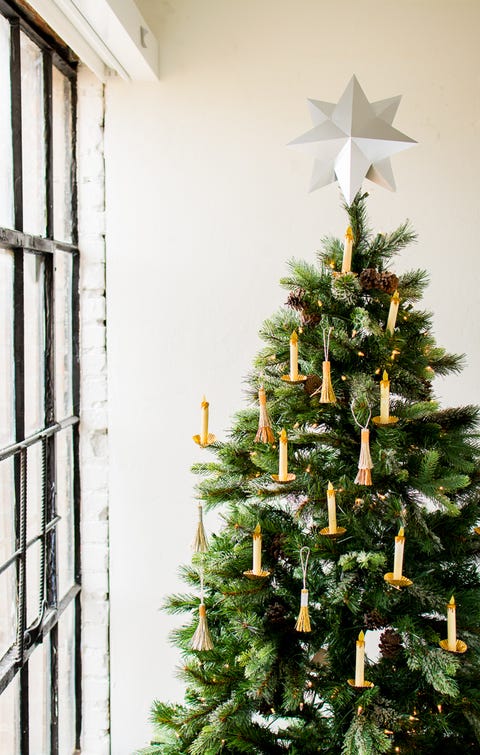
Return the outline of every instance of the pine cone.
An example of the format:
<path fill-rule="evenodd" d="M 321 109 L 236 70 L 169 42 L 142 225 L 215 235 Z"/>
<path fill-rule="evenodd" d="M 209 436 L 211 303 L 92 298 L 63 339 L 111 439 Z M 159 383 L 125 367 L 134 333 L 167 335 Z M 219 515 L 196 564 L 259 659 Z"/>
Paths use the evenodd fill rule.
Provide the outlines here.
<path fill-rule="evenodd" d="M 385 619 L 380 613 L 377 609 L 373 609 L 364 615 L 364 625 L 366 629 L 370 630 L 374 630 L 384 628 L 388 623 Z"/>
<path fill-rule="evenodd" d="M 373 268 L 367 268 L 360 273 L 359 278 L 359 283 L 363 289 L 368 290 L 378 287 L 378 280 L 379 274 L 377 270 Z"/>
<path fill-rule="evenodd" d="M 312 313 L 305 309 L 300 311 L 300 317 L 302 325 L 307 326 L 314 326 L 318 324 L 321 320 L 321 316 L 317 313 Z"/>
<path fill-rule="evenodd" d="M 304 389 L 306 393 L 311 397 L 316 391 L 320 389 L 322 382 L 321 378 L 314 374 L 309 374 L 304 384 Z"/>
<path fill-rule="evenodd" d="M 379 274 L 379 279 L 380 277 L 378 288 L 379 288 L 386 293 L 393 294 L 397 290 L 399 281 L 398 277 L 394 273 L 388 272 L 383 272 Z"/>
<path fill-rule="evenodd" d="M 280 626 L 284 625 L 290 621 L 289 612 L 285 604 L 277 600 L 272 603 L 266 608 L 265 617 L 266 622 L 272 625 Z"/>
<path fill-rule="evenodd" d="M 286 304 L 292 308 L 298 310 L 302 310 L 305 305 L 305 297 L 306 291 L 302 288 L 298 287 L 290 292 L 287 299 Z"/>
<path fill-rule="evenodd" d="M 398 655 L 402 647 L 401 636 L 394 630 L 389 628 L 384 631 L 380 637 L 379 646 L 380 651 L 384 658 L 391 659 L 395 659 Z"/>
<path fill-rule="evenodd" d="M 288 557 L 283 549 L 283 547 L 285 540 L 285 535 L 282 533 L 276 533 L 272 536 L 268 550 L 271 555 L 273 560 L 277 561 L 281 559 L 284 560 Z"/>

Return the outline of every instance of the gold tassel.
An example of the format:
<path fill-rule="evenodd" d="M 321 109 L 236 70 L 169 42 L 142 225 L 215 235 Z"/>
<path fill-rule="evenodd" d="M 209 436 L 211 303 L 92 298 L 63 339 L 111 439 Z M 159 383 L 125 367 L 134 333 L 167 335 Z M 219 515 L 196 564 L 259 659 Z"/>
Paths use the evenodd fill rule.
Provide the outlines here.
<path fill-rule="evenodd" d="M 336 398 L 331 380 L 330 361 L 324 361 L 322 365 L 323 375 L 323 379 L 321 388 L 320 403 L 336 403 Z"/>
<path fill-rule="evenodd" d="M 206 612 L 206 608 L 203 602 L 199 605 L 199 622 L 192 639 L 191 646 L 193 650 L 204 651 L 212 650 L 214 646 L 208 627 Z"/>
<path fill-rule="evenodd" d="M 306 588 L 306 580 L 309 556 L 310 556 L 310 548 L 305 546 L 300 549 L 300 557 L 303 579 L 303 587 L 301 591 L 301 605 L 299 615 L 294 629 L 299 632 L 311 632 L 311 627 L 308 606 L 308 591 Z"/>
<path fill-rule="evenodd" d="M 301 592 L 301 605 L 299 615 L 295 627 L 296 631 L 301 632 L 311 632 L 311 627 L 308 606 L 308 589 L 303 588 Z"/>
<path fill-rule="evenodd" d="M 361 444 L 357 475 L 355 479 L 355 484 L 370 486 L 372 485 L 372 478 L 371 471 L 373 465 L 370 453 L 369 438 L 369 430 L 366 428 L 362 428 L 361 433 Z"/>
<path fill-rule="evenodd" d="M 204 553 L 208 551 L 209 546 L 208 541 L 204 527 L 203 520 L 203 508 L 201 504 L 198 504 L 198 510 L 199 516 L 197 528 L 194 540 L 192 544 L 192 548 L 194 553 Z"/>
<path fill-rule="evenodd" d="M 255 437 L 255 443 L 260 443 L 258 442 L 273 444 L 275 441 L 275 436 L 268 413 L 266 401 L 266 393 L 264 387 L 261 386 L 258 393 L 260 410 L 259 413 L 259 424 L 257 433 Z"/>

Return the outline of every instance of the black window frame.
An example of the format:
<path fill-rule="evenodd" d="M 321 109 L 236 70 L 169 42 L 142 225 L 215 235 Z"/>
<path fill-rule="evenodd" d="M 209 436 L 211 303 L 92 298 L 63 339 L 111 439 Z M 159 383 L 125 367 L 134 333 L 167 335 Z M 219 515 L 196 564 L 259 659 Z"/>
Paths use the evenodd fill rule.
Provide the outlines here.
<path fill-rule="evenodd" d="M 0 0 L 0 13 L 10 23 L 10 63 L 13 172 L 14 228 L 0 227 L 0 247 L 13 252 L 13 330 L 15 442 L 0 449 L 0 462 L 14 458 L 15 551 L 0 567 L 0 573 L 16 563 L 17 587 L 17 640 L 0 660 L 0 696 L 18 674 L 19 678 L 19 749 L 22 755 L 29 755 L 29 658 L 37 646 L 49 642 L 50 683 L 49 696 L 49 729 L 50 755 L 59 755 L 58 684 L 58 622 L 65 610 L 74 604 L 74 682 L 75 748 L 80 751 L 82 696 L 81 683 L 81 601 L 79 431 L 80 400 L 79 333 L 79 263 L 76 170 L 76 59 L 72 52 L 45 26 L 37 15 L 28 11 L 22 2 Z M 22 100 L 20 38 L 22 31 L 42 50 L 45 141 L 46 236 L 37 236 L 23 232 L 22 139 Z M 44 426 L 37 432 L 25 438 L 24 311 L 24 257 L 31 253 L 40 255 L 44 260 L 45 384 Z M 71 81 L 71 244 L 54 239 L 52 79 L 53 65 Z M 57 250 L 70 254 L 72 261 L 71 333 L 73 414 L 57 422 L 55 416 L 55 314 L 54 257 Z M 74 583 L 64 596 L 58 596 L 57 541 L 56 474 L 55 441 L 57 433 L 72 427 L 73 461 L 73 559 Z M 27 542 L 27 449 L 40 444 L 42 456 L 42 507 L 40 532 Z M 26 558 L 28 549 L 36 542 L 40 542 L 40 593 L 41 607 L 37 620 L 28 627 L 26 621 Z"/>

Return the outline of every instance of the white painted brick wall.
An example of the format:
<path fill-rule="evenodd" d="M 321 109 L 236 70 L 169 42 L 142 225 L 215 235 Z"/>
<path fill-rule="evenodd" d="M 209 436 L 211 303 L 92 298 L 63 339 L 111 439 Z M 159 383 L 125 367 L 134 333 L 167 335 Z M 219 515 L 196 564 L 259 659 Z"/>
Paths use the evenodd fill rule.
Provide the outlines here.
<path fill-rule="evenodd" d="M 107 367 L 105 316 L 105 197 L 103 137 L 104 111 L 104 92 L 102 83 L 84 66 L 79 67 L 78 77 L 78 176 L 80 269 L 81 351 L 81 433 L 80 458 L 82 501 L 82 664 L 83 715 L 82 738 L 82 755 L 110 755 L 109 614 L 109 597 L 108 559 L 109 547 L 108 501 Z"/>

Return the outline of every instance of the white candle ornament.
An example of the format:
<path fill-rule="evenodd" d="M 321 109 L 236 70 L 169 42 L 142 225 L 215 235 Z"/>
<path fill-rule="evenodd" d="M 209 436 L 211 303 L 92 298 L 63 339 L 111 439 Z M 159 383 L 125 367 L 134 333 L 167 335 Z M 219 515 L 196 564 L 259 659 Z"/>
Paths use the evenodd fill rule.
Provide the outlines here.
<path fill-rule="evenodd" d="M 337 529 L 336 508 L 335 489 L 334 491 L 333 485 L 329 481 L 327 491 L 327 501 L 328 509 L 329 533 L 332 534 L 336 533 Z"/>
<path fill-rule="evenodd" d="M 388 378 L 388 374 L 385 370 L 383 373 L 383 378 L 380 382 L 380 421 L 384 424 L 388 424 L 389 420 L 390 402 L 390 382 Z"/>
<path fill-rule="evenodd" d="M 389 312 L 387 321 L 386 330 L 393 336 L 396 324 L 400 301 L 400 297 L 398 291 L 395 291 L 391 299 Z"/>
<path fill-rule="evenodd" d="M 365 681 L 364 674 L 365 652 L 365 647 L 364 632 L 360 631 L 358 638 L 356 642 L 356 655 L 355 678 L 355 687 L 363 687 Z"/>
<path fill-rule="evenodd" d="M 212 433 L 209 433 L 209 403 L 204 395 L 201 402 L 201 431 L 199 435 L 194 435 L 193 440 L 202 447 L 205 447 L 215 442 L 216 438 Z"/>
<path fill-rule="evenodd" d="M 447 634 L 448 650 L 455 652 L 457 647 L 456 624 L 456 606 L 453 594 L 447 606 Z"/>
<path fill-rule="evenodd" d="M 288 477 L 288 443 L 287 436 L 285 428 L 283 428 L 280 434 L 279 439 L 279 470 L 278 477 L 281 482 L 287 481 Z"/>
<path fill-rule="evenodd" d="M 260 524 L 258 523 L 252 534 L 253 542 L 253 548 L 252 569 L 244 572 L 244 575 L 252 579 L 259 578 L 265 578 L 271 573 L 262 569 L 262 537 Z"/>
<path fill-rule="evenodd" d="M 405 528 L 401 527 L 398 534 L 395 538 L 395 544 L 394 565 L 393 576 L 395 580 L 401 580 L 402 575 L 403 561 L 405 540 L 404 533 L 404 529 Z"/>
<path fill-rule="evenodd" d="M 297 380 L 299 376 L 298 369 L 298 336 L 295 330 L 291 335 L 290 340 L 290 379 L 292 382 Z"/>
<path fill-rule="evenodd" d="M 353 235 L 352 228 L 349 226 L 346 231 L 345 235 L 343 256 L 342 263 L 342 273 L 346 273 L 351 271 L 352 252 L 353 244 Z"/>

